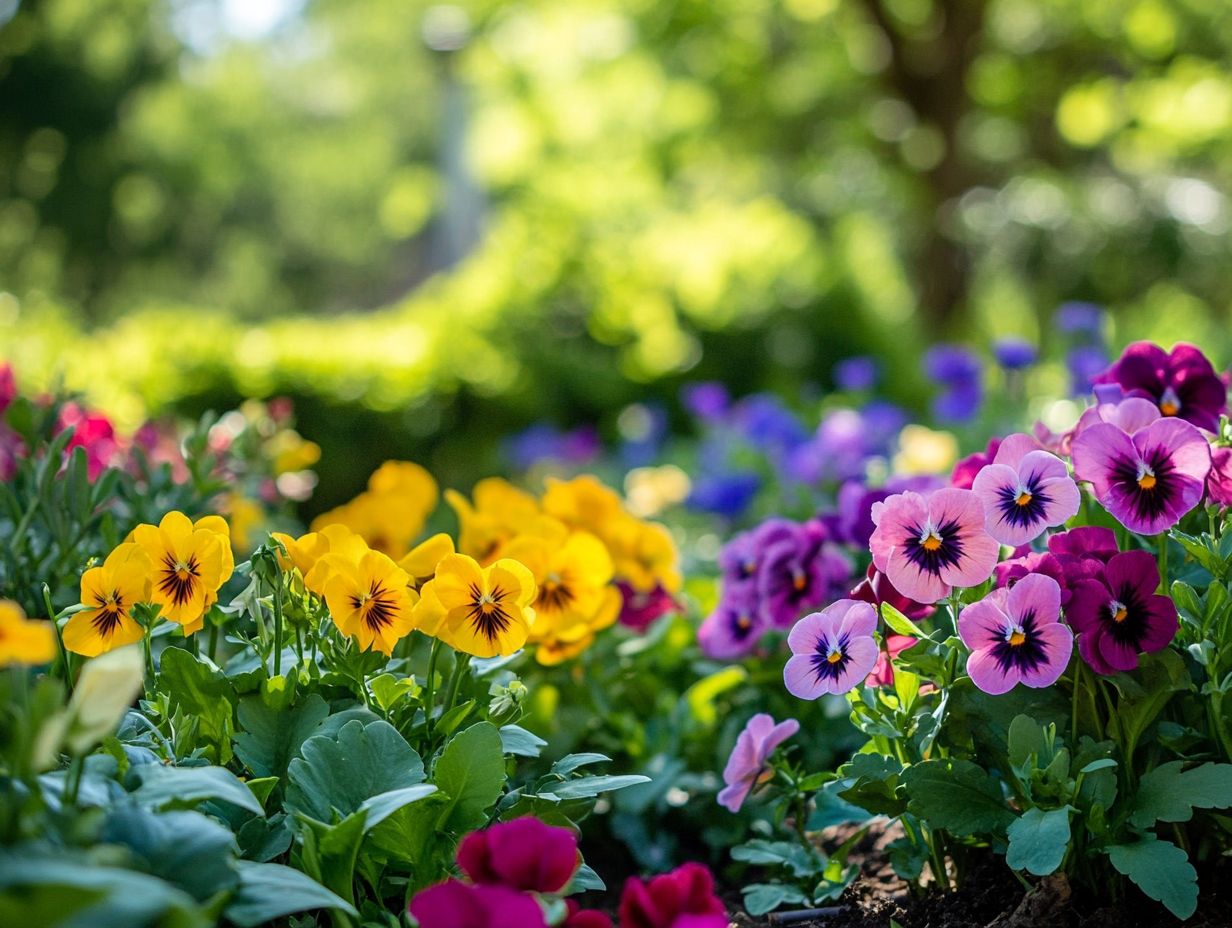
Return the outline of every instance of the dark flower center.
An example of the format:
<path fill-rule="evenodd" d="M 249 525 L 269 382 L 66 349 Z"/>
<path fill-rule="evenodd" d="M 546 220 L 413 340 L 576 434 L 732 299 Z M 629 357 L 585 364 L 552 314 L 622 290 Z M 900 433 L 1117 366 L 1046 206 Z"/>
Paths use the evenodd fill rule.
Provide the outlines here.
<path fill-rule="evenodd" d="M 1052 501 L 1051 497 L 1040 485 L 1040 476 L 1033 472 L 1018 485 L 1007 485 L 998 489 L 997 505 L 1004 522 L 1017 527 L 1025 527 L 1033 525 L 1043 520 L 1046 508 Z"/>
<path fill-rule="evenodd" d="M 837 679 L 843 672 L 849 660 L 847 650 L 848 640 L 845 635 L 832 643 L 823 638 L 819 640 L 815 651 L 810 658 L 811 665 L 816 679 L 819 683 Z"/>
<path fill-rule="evenodd" d="M 934 528 L 917 525 L 908 528 L 909 536 L 905 545 L 905 552 L 909 561 L 923 571 L 936 575 L 944 567 L 951 567 L 957 565 L 963 556 L 964 548 L 959 532 L 960 528 L 957 521 L 950 520 Z"/>
<path fill-rule="evenodd" d="M 467 617 L 478 633 L 483 635 L 489 642 L 493 642 L 508 629 L 512 621 L 502 602 L 506 593 L 499 587 L 493 587 L 489 594 L 484 594 L 477 585 L 472 584 L 470 588 L 473 603 Z"/>
<path fill-rule="evenodd" d="M 391 591 L 373 581 L 367 593 L 351 597 L 353 607 L 360 612 L 361 618 L 373 632 L 391 624 L 397 612 L 396 601 Z"/>
<path fill-rule="evenodd" d="M 1141 521 L 1152 521 L 1166 513 L 1174 498 L 1177 488 L 1176 469 L 1166 449 L 1161 446 L 1145 451 L 1140 461 L 1125 457 L 1118 460 L 1112 466 L 1112 482 L 1128 499 L 1133 514 Z"/>
<path fill-rule="evenodd" d="M 199 579 L 199 563 L 195 554 L 189 556 L 186 561 L 177 561 L 173 554 L 169 552 L 163 555 L 163 567 L 158 584 L 159 591 L 170 598 L 173 604 L 177 606 L 182 605 L 192 599 Z"/>
<path fill-rule="evenodd" d="M 540 588 L 538 599 L 536 604 L 539 609 L 561 611 L 574 600 L 574 595 L 568 586 L 561 579 L 548 579 Z"/>
<path fill-rule="evenodd" d="M 1104 615 L 1107 631 L 1118 643 L 1140 651 L 1139 644 L 1148 629 L 1149 615 L 1145 598 L 1138 589 L 1129 584 L 1124 584 L 1117 590 L 1113 590 Z"/>
<path fill-rule="evenodd" d="M 1037 632 L 1037 619 L 1035 611 L 1031 610 L 1024 614 L 1003 639 L 992 647 L 991 652 L 999 667 L 1003 673 L 1015 667 L 1021 671 L 1034 669 L 1047 661 L 1047 652 Z"/>

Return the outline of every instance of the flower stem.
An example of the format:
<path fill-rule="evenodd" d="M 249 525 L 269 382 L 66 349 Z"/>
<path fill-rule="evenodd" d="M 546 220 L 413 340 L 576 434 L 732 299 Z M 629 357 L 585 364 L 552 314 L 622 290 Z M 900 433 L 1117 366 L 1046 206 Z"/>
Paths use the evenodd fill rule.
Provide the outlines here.
<path fill-rule="evenodd" d="M 432 724 L 432 712 L 434 705 L 436 667 L 442 644 L 440 638 L 434 638 L 430 652 L 425 685 L 425 697 L 423 703 L 425 714 L 425 732 L 430 737 Z"/>
<path fill-rule="evenodd" d="M 283 628 L 283 586 L 281 572 L 275 579 L 273 595 L 274 617 L 274 676 L 281 676 L 281 663 Z"/>
<path fill-rule="evenodd" d="M 446 702 L 442 712 L 442 717 L 454 708 L 463 675 L 468 668 L 471 659 L 470 655 L 455 652 L 455 667 L 450 682 Z"/>
<path fill-rule="evenodd" d="M 1165 531 L 1158 536 L 1159 549 L 1158 554 L 1158 567 L 1160 579 L 1160 585 L 1159 592 L 1167 594 L 1168 590 L 1168 535 Z"/>
<path fill-rule="evenodd" d="M 74 682 L 72 676 L 69 656 L 64 644 L 61 632 L 52 603 L 49 584 L 44 583 L 42 589 L 45 606 L 47 610 L 48 618 L 51 623 L 56 642 L 58 655 L 61 663 L 68 691 L 71 697 L 74 689 Z"/>

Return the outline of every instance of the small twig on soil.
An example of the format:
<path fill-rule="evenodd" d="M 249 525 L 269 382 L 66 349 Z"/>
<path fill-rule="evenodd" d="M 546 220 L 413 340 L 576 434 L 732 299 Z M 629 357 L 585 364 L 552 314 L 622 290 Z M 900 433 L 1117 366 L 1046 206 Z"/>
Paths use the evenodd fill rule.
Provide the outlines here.
<path fill-rule="evenodd" d="M 815 919 L 839 915 L 847 910 L 847 906 L 830 906 L 826 907 L 789 911 L 778 913 L 771 913 L 768 917 L 769 924 L 775 926 L 790 925 L 810 921 Z"/>

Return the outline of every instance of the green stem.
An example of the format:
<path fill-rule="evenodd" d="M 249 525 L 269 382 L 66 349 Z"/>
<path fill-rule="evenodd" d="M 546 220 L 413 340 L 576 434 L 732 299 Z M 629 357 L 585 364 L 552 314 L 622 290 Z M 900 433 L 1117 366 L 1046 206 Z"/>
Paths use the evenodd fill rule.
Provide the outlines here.
<path fill-rule="evenodd" d="M 443 645 L 439 638 L 434 638 L 430 653 L 425 684 L 425 697 L 423 703 L 425 714 L 425 732 L 430 737 L 432 724 L 432 712 L 434 705 L 436 667 L 439 653 Z"/>
<path fill-rule="evenodd" d="M 455 705 L 462 678 L 469 665 L 471 658 L 470 654 L 455 653 L 455 667 L 449 685 L 447 699 L 442 711 L 442 716 L 448 713 Z"/>
<path fill-rule="evenodd" d="M 273 595 L 274 615 L 274 676 L 281 676 L 281 662 L 283 627 L 283 587 L 281 573 L 275 580 Z"/>
<path fill-rule="evenodd" d="M 214 664 L 218 663 L 217 651 L 219 634 L 219 626 L 216 622 L 210 621 L 210 630 L 208 644 L 208 651 L 207 655 Z"/>
<path fill-rule="evenodd" d="M 64 800 L 66 805 L 75 806 L 77 802 L 84 766 L 84 757 L 78 753 L 72 759 L 66 777 Z"/>
<path fill-rule="evenodd" d="M 1158 567 L 1160 578 L 1160 585 L 1159 592 L 1167 594 L 1168 590 L 1168 536 L 1166 532 L 1158 536 L 1159 549 L 1158 554 Z"/>
<path fill-rule="evenodd" d="M 42 588 L 44 603 L 47 610 L 48 618 L 51 623 L 56 643 L 58 656 L 63 669 L 64 676 L 69 694 L 72 695 L 74 687 L 69 656 L 63 641 L 62 635 L 52 603 L 49 584 L 44 583 Z"/>
<path fill-rule="evenodd" d="M 146 623 L 144 630 L 144 645 L 146 661 L 147 679 L 147 685 L 146 690 L 148 699 L 154 685 L 155 675 L 155 668 L 152 653 L 152 639 L 150 623 Z"/>

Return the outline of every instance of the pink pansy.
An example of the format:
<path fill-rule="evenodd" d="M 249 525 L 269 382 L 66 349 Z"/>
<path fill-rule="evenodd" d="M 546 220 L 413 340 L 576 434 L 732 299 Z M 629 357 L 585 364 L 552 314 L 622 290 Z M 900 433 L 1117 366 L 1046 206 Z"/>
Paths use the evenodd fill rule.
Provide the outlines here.
<path fill-rule="evenodd" d="M 984 505 L 974 491 L 945 487 L 926 496 L 911 492 L 895 495 L 873 507 L 873 518 L 876 525 L 870 544 L 874 564 L 902 594 L 922 603 L 935 603 L 948 596 L 952 588 L 976 586 L 988 579 L 999 556 L 1000 544 L 986 531 Z"/>
<path fill-rule="evenodd" d="M 978 472 L 992 462 L 998 452 L 1002 440 L 998 437 L 994 437 L 989 442 L 984 452 L 976 452 L 961 459 L 956 464 L 951 475 L 951 486 L 963 489 L 970 489 Z"/>
<path fill-rule="evenodd" d="M 421 928 L 546 928 L 546 922 L 542 908 L 531 894 L 500 886 L 474 885 L 451 879 L 418 892 L 409 904 L 408 911 Z"/>
<path fill-rule="evenodd" d="M 1156 420 L 1130 434 L 1112 423 L 1101 423 L 1087 428 L 1073 442 L 1073 457 L 1075 472 L 1079 479 L 1090 482 L 1101 505 L 1130 530 L 1142 534 L 1155 534 L 1169 530 L 1202 500 L 1211 463 L 1210 445 L 1196 427 L 1178 417 Z"/>
<path fill-rule="evenodd" d="M 550 826 L 533 817 L 523 817 L 493 825 L 483 830 L 470 833 L 459 844 L 456 854 L 457 864 L 475 883 L 507 886 L 513 889 L 543 893 L 556 893 L 568 884 L 579 864 L 577 838 L 569 828 Z"/>
<path fill-rule="evenodd" d="M 1047 687 L 1056 681 L 1067 666 L 1073 647 L 1073 634 L 1060 620 L 1060 586 L 1051 578 L 1038 573 L 1023 578 L 1012 587 L 995 589 L 982 600 L 964 607 L 959 617 L 958 630 L 963 642 L 972 652 L 967 663 L 967 671 L 977 688 L 996 696 L 1007 692 L 1019 683 L 1035 688 Z"/>
<path fill-rule="evenodd" d="M 871 686 L 892 686 L 894 682 L 894 675 L 893 662 L 901 653 L 917 644 L 919 639 L 907 635 L 891 634 L 886 637 L 884 650 L 879 651 L 877 661 L 873 670 L 866 679 L 865 683 Z"/>
<path fill-rule="evenodd" d="M 873 606 L 865 602 L 843 599 L 818 612 L 804 617 L 793 627 L 787 639 L 793 656 L 786 662 L 784 678 L 787 689 L 798 698 L 812 700 L 826 693 L 839 694 L 850 690 L 866 678 L 876 665 L 879 650 L 873 636 L 877 626 L 877 614 Z"/>
<path fill-rule="evenodd" d="M 985 506 L 987 532 L 1004 545 L 1018 546 L 1031 541 L 1050 527 L 1060 525 L 1076 515 L 1081 504 L 1081 495 L 1064 462 L 1055 455 L 1040 449 L 1035 439 L 1025 434 L 1017 434 L 1009 437 L 1002 443 L 994 460 L 976 475 L 972 489 Z"/>
<path fill-rule="evenodd" d="M 1118 554 L 1109 559 L 1097 576 L 1076 582 L 1066 613 L 1069 623 L 1079 634 L 1079 647 L 1082 658 L 1100 674 L 1131 670 L 1138 666 L 1138 653 L 1159 651 L 1167 646 L 1175 636 L 1178 628 L 1177 610 L 1170 597 L 1155 592 L 1160 580 L 1155 558 L 1147 552 L 1138 550 Z"/>
<path fill-rule="evenodd" d="M 1232 506 L 1232 448 L 1226 447 L 1212 448 L 1212 466 L 1206 481 L 1207 496 L 1210 502 L 1218 506 L 1225 508 Z"/>
<path fill-rule="evenodd" d="M 619 920 L 621 928 L 728 928 L 729 921 L 725 907 L 715 894 L 713 876 L 703 864 L 689 862 L 669 873 L 654 877 L 646 882 L 632 876 L 625 884 L 619 908 Z"/>
<path fill-rule="evenodd" d="M 751 791 L 767 773 L 768 760 L 778 746 L 799 730 L 799 722 L 791 718 L 777 724 L 769 714 L 759 713 L 751 718 L 740 734 L 723 772 L 723 780 L 727 784 L 717 797 L 718 803 L 733 812 L 738 812 Z"/>

